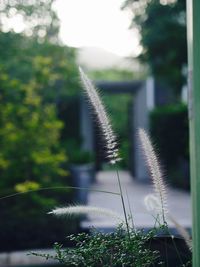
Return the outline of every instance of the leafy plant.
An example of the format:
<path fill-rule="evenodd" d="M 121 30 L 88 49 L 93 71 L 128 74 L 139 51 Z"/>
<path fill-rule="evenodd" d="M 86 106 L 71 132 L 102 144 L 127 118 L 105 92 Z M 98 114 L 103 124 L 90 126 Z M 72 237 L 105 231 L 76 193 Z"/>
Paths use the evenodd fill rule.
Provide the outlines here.
<path fill-rule="evenodd" d="M 38 194 L 36 191 L 44 187 L 67 185 L 63 178 L 67 176 L 67 171 L 62 167 L 67 159 L 65 152 L 59 145 L 59 133 L 62 127 L 62 122 L 57 119 L 55 108 L 52 104 L 42 104 L 42 99 L 37 90 L 37 86 L 33 83 L 22 83 L 19 79 L 14 79 L 5 72 L 1 72 L 0 77 L 0 96 L 1 100 L 0 109 L 0 169 L 1 175 L 0 184 L 1 196 L 17 193 L 22 193 L 21 196 L 0 201 L 0 211 L 2 215 L 2 219 L 0 223 L 1 231 L 0 235 L 2 242 L 0 246 L 0 250 L 17 249 L 39 246 L 44 245 L 50 241 L 53 235 L 53 231 L 58 230 L 58 225 L 52 217 L 48 219 L 49 233 L 43 231 L 46 221 L 43 217 L 43 212 L 46 212 L 60 201 L 64 202 L 66 190 L 59 190 L 60 194 L 56 194 L 56 190 Z M 23 193 L 30 190 L 35 191 L 30 194 L 23 198 Z M 35 231 L 35 238 L 30 238 L 27 233 Z M 68 202 L 72 194 L 69 190 Z"/>
<path fill-rule="evenodd" d="M 111 267 L 109 266 L 117 267 L 121 266 L 128 267 L 134 266 L 135 267 L 147 267 L 156 260 L 159 256 L 158 251 L 153 251 L 147 246 L 147 242 L 154 236 L 155 232 L 153 231 L 148 232 L 147 234 L 141 231 L 137 231 L 131 230 L 128 235 L 121 225 L 119 226 L 114 233 L 109 233 L 107 234 L 99 232 L 95 230 L 90 234 L 85 233 L 81 233 L 77 235 L 72 235 L 68 237 L 71 241 L 75 243 L 76 245 L 74 249 L 63 249 L 62 246 L 55 242 L 54 248 L 56 253 L 54 256 L 47 254 L 34 254 L 47 258 L 45 259 L 51 258 L 55 259 L 66 266 L 76 266 L 83 267 L 81 266 L 92 267 Z"/>
<path fill-rule="evenodd" d="M 187 64 L 187 52 L 186 29 L 186 1 L 182 0 L 173 1 L 169 0 L 125 0 L 123 6 L 125 8 L 129 10 L 132 14 L 132 19 L 130 27 L 134 29 L 137 28 L 140 34 L 140 43 L 143 48 L 139 56 L 140 61 L 149 65 L 150 71 L 158 81 L 168 85 L 179 98 L 181 90 L 186 81 L 185 68 Z"/>

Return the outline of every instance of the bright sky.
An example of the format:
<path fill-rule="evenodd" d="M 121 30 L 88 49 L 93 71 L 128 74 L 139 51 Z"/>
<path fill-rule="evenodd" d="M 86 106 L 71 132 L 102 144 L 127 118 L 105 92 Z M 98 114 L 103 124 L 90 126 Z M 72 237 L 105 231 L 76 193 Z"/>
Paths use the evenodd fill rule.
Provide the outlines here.
<path fill-rule="evenodd" d="M 120 8 L 124 0 L 56 0 L 55 8 L 61 21 L 61 28 L 60 37 L 65 44 L 75 47 L 90 46 L 102 48 L 122 56 L 136 55 L 140 52 L 140 48 L 138 44 L 138 38 L 137 33 L 132 30 L 127 30 L 130 24 L 131 18 L 128 12 L 120 10 Z"/>

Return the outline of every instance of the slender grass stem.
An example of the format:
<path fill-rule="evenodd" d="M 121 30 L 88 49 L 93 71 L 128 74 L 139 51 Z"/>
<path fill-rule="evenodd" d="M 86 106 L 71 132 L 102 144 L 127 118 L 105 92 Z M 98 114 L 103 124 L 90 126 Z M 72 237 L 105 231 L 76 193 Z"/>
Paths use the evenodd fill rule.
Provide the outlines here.
<path fill-rule="evenodd" d="M 134 229 L 135 231 L 135 225 L 134 224 L 133 217 L 131 209 L 131 207 L 128 194 L 127 189 L 126 187 L 126 195 L 129 209 L 129 213 L 131 214 L 129 214 L 131 221 L 133 230 Z"/>
<path fill-rule="evenodd" d="M 115 195 L 120 196 L 120 193 L 109 191 L 100 190 L 87 188 L 80 187 L 64 186 L 66 187 L 60 186 L 56 186 L 58 187 L 46 187 L 33 190 L 28 190 L 24 192 L 20 192 L 8 195 L 1 197 L 0 196 L 0 200 L 6 199 L 9 198 L 16 196 L 25 194 L 29 193 L 42 191 L 49 190 L 67 189 L 86 190 L 96 192 L 102 193 L 111 194 Z"/>
<path fill-rule="evenodd" d="M 130 239 L 130 234 L 128 221 L 127 214 L 126 210 L 125 205 L 123 194 L 121 183 L 120 177 L 119 176 L 119 172 L 117 168 L 116 170 L 118 182 L 120 193 L 121 200 L 124 214 L 126 226 L 129 239 Z"/>

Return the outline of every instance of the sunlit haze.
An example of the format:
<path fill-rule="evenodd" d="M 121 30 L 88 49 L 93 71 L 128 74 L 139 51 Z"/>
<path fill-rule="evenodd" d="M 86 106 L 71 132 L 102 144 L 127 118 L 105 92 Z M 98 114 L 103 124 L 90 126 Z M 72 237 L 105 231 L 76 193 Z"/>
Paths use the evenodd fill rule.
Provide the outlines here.
<path fill-rule="evenodd" d="M 136 55 L 141 51 L 138 43 L 138 36 L 136 31 L 130 30 L 128 28 L 130 24 L 131 18 L 129 13 L 120 9 L 123 2 L 123 0 L 57 0 L 54 7 L 57 12 L 61 22 L 60 37 L 64 44 L 75 47 L 82 47 L 89 46 L 101 48 L 122 56 Z"/>

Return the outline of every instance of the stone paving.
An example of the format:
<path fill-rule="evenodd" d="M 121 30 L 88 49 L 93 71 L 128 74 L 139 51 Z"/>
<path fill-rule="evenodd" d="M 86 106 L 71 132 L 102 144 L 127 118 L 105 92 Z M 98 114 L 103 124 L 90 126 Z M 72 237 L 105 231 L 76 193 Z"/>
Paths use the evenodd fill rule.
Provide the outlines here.
<path fill-rule="evenodd" d="M 29 250 L 25 251 L 20 251 L 4 253 L 0 253 L 0 267 L 39 267 L 50 266 L 54 267 L 57 262 L 53 260 L 49 259 L 48 262 L 45 258 L 39 257 L 37 257 L 32 255 L 28 255 L 30 252 L 31 251 Z M 49 254 L 54 255 L 55 253 L 55 251 L 51 249 L 39 249 L 37 250 L 31 250 L 32 251 L 39 253 Z"/>
<path fill-rule="evenodd" d="M 145 196 L 150 193 L 153 193 L 153 186 L 149 183 L 142 183 L 137 181 L 130 176 L 128 172 L 124 171 L 120 171 L 120 175 L 124 192 L 126 197 L 126 190 L 128 196 L 132 214 L 133 214 L 134 224 L 136 228 L 149 228 L 153 226 L 155 222 L 155 220 L 151 214 L 147 212 L 143 201 Z M 190 194 L 187 192 L 168 187 L 167 189 L 168 201 L 169 210 L 171 215 L 183 226 L 187 228 L 191 229 L 191 215 Z M 123 215 L 122 205 L 121 204 L 120 197 L 115 195 L 101 193 L 90 191 L 88 201 L 88 205 L 89 205 L 107 208 L 117 212 Z M 105 190 L 110 191 L 119 192 L 118 187 L 116 173 L 112 171 L 103 172 L 99 172 L 96 177 L 96 182 L 92 186 L 93 189 Z M 96 215 L 89 215 L 87 220 L 82 223 L 82 227 L 85 228 L 92 226 L 99 229 L 104 229 L 108 228 L 113 229 L 116 225 L 117 222 L 113 219 Z M 168 222 L 170 227 L 173 228 L 173 224 L 169 221 Z M 128 206 L 127 201 L 126 199 L 126 205 Z"/>

